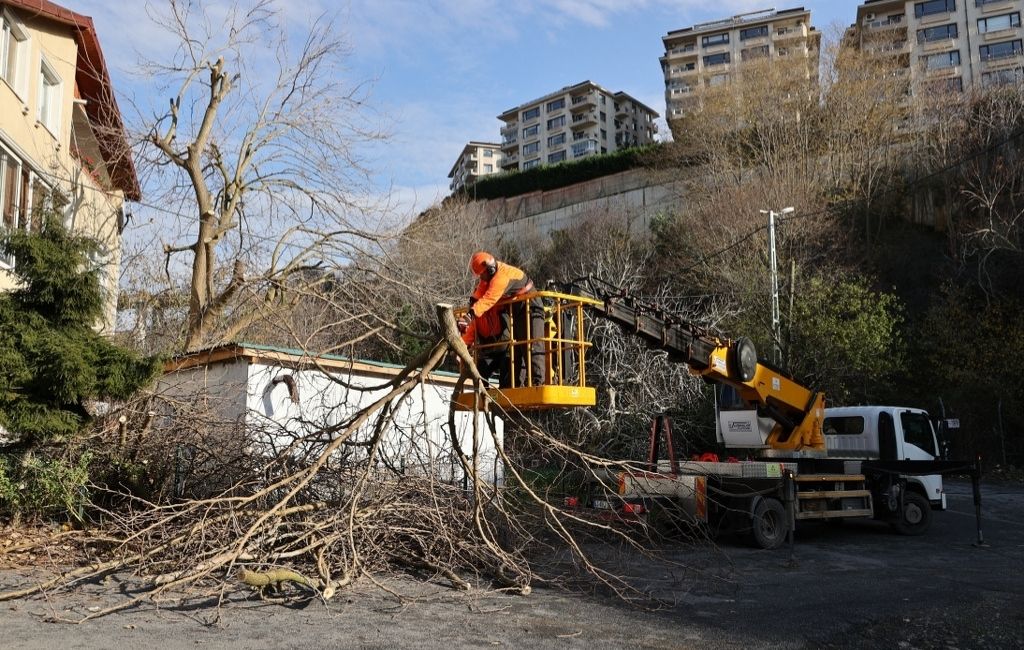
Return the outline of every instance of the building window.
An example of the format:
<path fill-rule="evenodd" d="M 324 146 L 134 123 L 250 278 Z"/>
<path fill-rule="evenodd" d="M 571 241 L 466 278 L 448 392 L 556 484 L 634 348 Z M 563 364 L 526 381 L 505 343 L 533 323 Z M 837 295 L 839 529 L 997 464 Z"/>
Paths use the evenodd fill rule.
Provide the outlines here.
<path fill-rule="evenodd" d="M 740 41 L 767 36 L 768 34 L 768 25 L 760 25 L 762 26 L 753 27 L 740 30 Z"/>
<path fill-rule="evenodd" d="M 605 129 L 601 129 L 600 132 L 600 136 L 602 140 L 607 140 L 607 132 Z"/>
<path fill-rule="evenodd" d="M 539 106 L 527 110 L 522 112 L 522 120 L 525 121 L 536 119 L 540 114 L 540 108 Z"/>
<path fill-rule="evenodd" d="M 534 154 L 539 152 L 540 142 L 534 142 L 529 144 L 523 145 L 522 150 L 522 155 L 526 156 L 527 155 Z"/>
<path fill-rule="evenodd" d="M 588 137 L 588 133 L 585 131 L 573 131 L 573 141 L 577 141 L 585 139 Z"/>
<path fill-rule="evenodd" d="M 708 81 L 709 85 L 713 87 L 723 85 L 729 82 L 729 75 L 724 73 L 711 76 Z"/>
<path fill-rule="evenodd" d="M 522 166 L 523 171 L 531 168 L 539 166 L 540 162 L 540 158 L 536 158 L 531 160 L 525 161 Z"/>
<path fill-rule="evenodd" d="M 925 16 L 946 12 L 950 12 L 955 11 L 956 7 L 955 0 L 927 0 L 929 1 L 915 3 L 914 7 L 915 17 L 919 18 Z"/>
<path fill-rule="evenodd" d="M 547 147 L 553 147 L 559 145 L 564 144 L 566 140 L 566 136 L 565 132 L 563 132 L 550 137 L 549 137 L 547 141 Z"/>
<path fill-rule="evenodd" d="M 922 57 L 926 69 L 931 70 L 953 67 L 959 65 L 961 61 L 959 49 L 953 51 Z"/>
<path fill-rule="evenodd" d="M 534 137 L 538 135 L 539 129 L 539 124 L 538 124 L 523 129 L 522 136 L 524 140 L 528 138 Z"/>
<path fill-rule="evenodd" d="M 40 70 L 40 78 L 38 104 L 38 114 L 37 119 L 55 136 L 59 135 L 62 92 L 62 84 L 60 79 L 45 59 L 41 59 Z"/>
<path fill-rule="evenodd" d="M 929 82 L 926 87 L 933 93 L 938 94 L 946 94 L 954 92 L 963 93 L 963 82 L 962 77 L 953 77 L 955 78 L 941 79 Z"/>
<path fill-rule="evenodd" d="M 567 151 L 563 150 L 550 154 L 547 159 L 549 164 L 557 163 L 566 160 L 566 152 Z"/>
<path fill-rule="evenodd" d="M 483 151 L 483 156 L 487 158 L 493 157 L 493 150 L 486 147 Z"/>
<path fill-rule="evenodd" d="M 1022 40 L 1018 39 L 1011 41 L 1007 41 L 990 45 L 982 45 L 979 49 L 980 57 L 982 61 L 992 60 L 1010 57 L 1020 55 L 1024 49 L 1022 49 Z"/>
<path fill-rule="evenodd" d="M 0 232 L 14 230 L 31 230 L 38 232 L 42 226 L 42 218 L 38 215 L 51 196 L 51 190 L 14 155 L 5 148 L 0 147 L 0 216 L 2 225 Z M 0 254 L 0 268 L 13 268 L 14 259 Z"/>
<path fill-rule="evenodd" d="M 2 15 L 2 31 L 0 31 L 0 77 L 16 92 L 20 95 L 24 94 L 19 75 L 20 63 L 27 54 L 27 45 L 28 35 L 11 15 L 4 11 Z"/>
<path fill-rule="evenodd" d="M 745 61 L 753 59 L 766 57 L 769 53 L 769 46 L 767 45 L 744 49 L 741 53 L 741 59 Z"/>
<path fill-rule="evenodd" d="M 1024 68 L 1016 67 L 990 72 L 981 73 L 982 85 L 986 87 L 1007 84 L 1021 85 L 1024 81 Z"/>
<path fill-rule="evenodd" d="M 551 130 L 564 127 L 566 123 L 566 119 L 565 115 L 560 115 L 560 116 L 547 120 L 547 129 Z"/>
<path fill-rule="evenodd" d="M 1020 26 L 1020 12 L 1012 13 L 978 19 L 978 33 L 985 33 L 1005 30 Z"/>
<path fill-rule="evenodd" d="M 730 62 L 730 53 L 726 52 L 712 55 L 704 56 L 703 59 L 704 66 L 711 66 L 715 65 L 726 64 Z"/>
<path fill-rule="evenodd" d="M 702 46 L 707 47 L 729 43 L 729 34 L 725 33 L 712 35 L 702 37 Z"/>
<path fill-rule="evenodd" d="M 550 113 L 564 108 L 566 104 L 564 97 L 559 99 L 548 102 L 546 106 L 546 111 Z"/>
<path fill-rule="evenodd" d="M 484 173 L 488 174 L 493 172 L 493 165 L 491 164 L 484 164 Z"/>
<path fill-rule="evenodd" d="M 927 42 L 931 42 L 958 37 L 958 29 L 956 24 L 948 24 L 940 26 L 917 30 L 917 40 L 919 44 Z"/>

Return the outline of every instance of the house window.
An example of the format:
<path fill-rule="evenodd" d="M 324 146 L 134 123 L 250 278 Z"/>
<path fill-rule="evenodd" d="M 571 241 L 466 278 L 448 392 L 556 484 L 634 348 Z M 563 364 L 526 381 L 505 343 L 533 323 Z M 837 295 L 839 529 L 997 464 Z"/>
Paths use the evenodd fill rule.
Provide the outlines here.
<path fill-rule="evenodd" d="M 725 33 L 712 35 L 702 37 L 702 46 L 707 47 L 729 43 L 729 34 Z"/>
<path fill-rule="evenodd" d="M 962 77 L 953 77 L 955 78 L 941 79 L 932 81 L 927 84 L 927 88 L 933 93 L 938 94 L 946 94 L 954 92 L 958 93 L 963 92 L 963 82 Z"/>
<path fill-rule="evenodd" d="M 547 120 L 547 129 L 550 130 L 559 128 L 563 127 L 566 123 L 566 119 L 565 114 L 557 117 Z"/>
<path fill-rule="evenodd" d="M 718 74 L 710 77 L 708 81 L 709 86 L 713 87 L 723 85 L 729 82 L 729 74 Z"/>
<path fill-rule="evenodd" d="M 917 30 L 917 40 L 919 44 L 927 42 L 931 42 L 958 37 L 958 30 L 956 24 L 948 24 L 940 26 Z"/>
<path fill-rule="evenodd" d="M 539 129 L 539 125 L 534 125 L 523 129 L 523 138 L 524 140 L 531 137 L 535 137 L 538 133 Z"/>
<path fill-rule="evenodd" d="M 601 129 L 600 132 L 600 136 L 602 140 L 607 140 L 607 132 L 605 129 Z"/>
<path fill-rule="evenodd" d="M 522 120 L 525 121 L 536 119 L 540 114 L 540 107 L 538 106 L 522 112 Z"/>
<path fill-rule="evenodd" d="M 548 147 L 553 147 L 562 144 L 564 144 L 566 140 L 566 136 L 565 131 L 548 138 L 547 143 Z"/>
<path fill-rule="evenodd" d="M 62 91 L 62 82 L 45 59 L 41 59 L 37 120 L 54 135 L 59 135 L 60 115 Z"/>
<path fill-rule="evenodd" d="M 740 30 L 740 41 L 744 40 L 768 36 L 768 25 L 762 25 L 760 26 Z"/>
<path fill-rule="evenodd" d="M 601 111 L 599 114 L 600 121 L 603 123 L 607 122 L 607 116 L 605 112 Z"/>
<path fill-rule="evenodd" d="M 1020 26 L 1020 12 L 1012 13 L 978 19 L 978 33 L 985 33 L 1005 30 Z"/>
<path fill-rule="evenodd" d="M 926 69 L 931 70 L 953 67 L 959 65 L 961 61 L 959 49 L 951 51 L 923 57 L 921 57 L 924 62 Z"/>
<path fill-rule="evenodd" d="M 566 104 L 564 97 L 559 99 L 548 102 L 546 106 L 546 111 L 550 113 L 564 108 Z"/>
<path fill-rule="evenodd" d="M 730 63 L 730 53 L 726 52 L 707 56 L 703 56 L 703 60 L 704 66 L 710 66 Z"/>
<path fill-rule="evenodd" d="M 38 232 L 42 226 L 42 220 L 39 214 L 51 195 L 51 190 L 14 155 L 0 145 L 0 214 L 2 214 L 2 226 L 0 232 L 12 230 L 32 230 Z M 13 258 L 0 255 L 0 268 L 12 268 L 14 264 Z"/>
<path fill-rule="evenodd" d="M 548 156 L 548 163 L 551 164 L 561 162 L 566 160 L 566 151 L 562 150 L 557 152 L 553 153 Z"/>
<path fill-rule="evenodd" d="M 13 89 L 20 95 L 24 95 L 19 76 L 20 63 L 27 54 L 27 34 L 13 17 L 6 12 L 2 12 L 2 31 L 0 31 L 0 77 Z"/>
<path fill-rule="evenodd" d="M 979 47 L 980 56 L 982 61 L 992 60 L 1010 57 L 1020 55 L 1024 49 L 1022 49 L 1022 40 L 1018 39 L 1019 40 L 1007 41 L 990 45 L 984 45 Z"/>
<path fill-rule="evenodd" d="M 531 160 L 525 161 L 522 166 L 523 171 L 531 168 L 536 167 L 540 164 L 540 159 L 536 158 Z"/>
<path fill-rule="evenodd" d="M 927 0 L 929 1 L 915 3 L 914 7 L 915 17 L 919 18 L 930 15 L 946 12 L 950 12 L 955 11 L 956 7 L 955 0 Z"/>
<path fill-rule="evenodd" d="M 493 165 L 491 164 L 484 164 L 484 173 L 488 173 L 488 174 L 493 172 Z"/>
<path fill-rule="evenodd" d="M 540 143 L 538 142 L 534 142 L 529 144 L 523 145 L 522 150 L 522 154 L 524 156 L 537 153 L 539 151 Z"/>
<path fill-rule="evenodd" d="M 493 150 L 486 147 L 483 151 L 483 156 L 487 158 L 493 157 Z"/>

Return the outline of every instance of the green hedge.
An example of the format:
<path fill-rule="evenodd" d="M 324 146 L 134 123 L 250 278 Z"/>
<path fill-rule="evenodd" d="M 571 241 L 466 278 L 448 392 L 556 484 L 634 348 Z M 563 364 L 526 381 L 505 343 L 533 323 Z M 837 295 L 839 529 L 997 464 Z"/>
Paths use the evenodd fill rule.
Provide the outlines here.
<path fill-rule="evenodd" d="M 559 188 L 624 171 L 650 165 L 655 153 L 663 145 L 656 144 L 647 146 L 625 149 L 608 154 L 587 157 L 582 160 L 537 167 L 524 171 L 488 176 L 462 190 L 462 194 L 473 200 L 482 200 L 511 197 L 540 190 L 545 191 Z"/>

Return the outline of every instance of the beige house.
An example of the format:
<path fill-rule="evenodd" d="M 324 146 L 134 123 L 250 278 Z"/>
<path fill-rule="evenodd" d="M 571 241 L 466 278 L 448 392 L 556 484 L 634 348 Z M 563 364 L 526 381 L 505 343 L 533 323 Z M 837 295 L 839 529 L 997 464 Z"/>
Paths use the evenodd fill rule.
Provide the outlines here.
<path fill-rule="evenodd" d="M 908 70 L 915 92 L 925 88 L 961 92 L 971 87 L 986 87 L 1005 84 L 1021 84 L 1024 80 L 1024 46 L 1022 42 L 1021 16 L 1024 0 L 869 0 L 858 6 L 856 22 L 848 33 L 864 51 L 880 56 L 895 57 L 898 66 Z"/>
<path fill-rule="evenodd" d="M 451 191 L 456 192 L 472 184 L 481 177 L 502 171 L 501 165 L 502 157 L 501 146 L 495 143 L 471 141 L 463 149 L 448 175 Z"/>
<path fill-rule="evenodd" d="M 523 170 L 542 165 L 577 160 L 584 157 L 652 143 L 658 126 L 653 121 L 659 116 L 654 110 L 624 92 L 612 92 L 589 80 L 561 89 L 506 111 L 497 117 L 505 123 L 501 131 L 502 138 L 503 168 L 507 170 Z"/>
<path fill-rule="evenodd" d="M 700 108 L 700 94 L 703 89 L 724 85 L 732 82 L 746 61 L 773 62 L 783 60 L 790 64 L 795 60 L 806 62 L 802 69 L 806 77 L 817 79 L 821 33 L 811 25 L 811 12 L 801 7 L 776 11 L 770 10 L 747 13 L 716 21 L 699 24 L 673 31 L 662 37 L 665 53 L 660 59 L 665 81 L 666 115 L 670 127 L 675 128 L 684 117 Z"/>
<path fill-rule="evenodd" d="M 101 266 L 103 284 L 108 296 L 102 329 L 112 330 L 116 306 L 124 200 L 140 200 L 140 189 L 111 82 L 92 20 L 46 0 L 2 0 L 0 46 L 0 205 L 3 229 L 33 230 L 41 227 L 35 212 L 59 192 L 67 201 L 65 221 L 70 228 L 99 240 L 103 251 L 94 262 Z M 11 270 L 16 268 L 17 260 L 0 258 L 0 290 L 14 286 Z"/>

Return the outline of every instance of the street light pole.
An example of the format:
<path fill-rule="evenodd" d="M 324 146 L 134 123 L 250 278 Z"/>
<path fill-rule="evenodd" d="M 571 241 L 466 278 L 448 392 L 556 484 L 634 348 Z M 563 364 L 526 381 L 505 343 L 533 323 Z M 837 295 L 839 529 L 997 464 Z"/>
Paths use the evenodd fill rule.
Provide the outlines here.
<path fill-rule="evenodd" d="M 769 242 L 770 264 L 771 298 L 771 310 L 774 362 L 777 366 L 781 365 L 781 321 L 779 299 L 779 287 L 777 263 L 776 228 L 776 218 L 794 212 L 794 207 L 787 207 L 778 212 L 771 210 L 760 210 L 760 214 L 769 214 Z"/>

